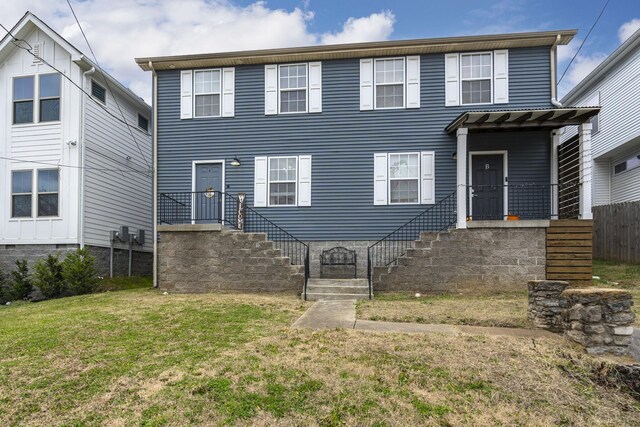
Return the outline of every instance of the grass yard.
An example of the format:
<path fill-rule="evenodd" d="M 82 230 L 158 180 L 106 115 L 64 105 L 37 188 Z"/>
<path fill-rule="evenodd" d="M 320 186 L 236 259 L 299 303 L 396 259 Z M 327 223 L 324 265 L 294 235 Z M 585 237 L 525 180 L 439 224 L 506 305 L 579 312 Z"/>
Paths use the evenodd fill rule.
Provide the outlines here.
<path fill-rule="evenodd" d="M 243 425 L 480 425 L 637 425 L 640 405 L 630 394 L 615 387 L 605 388 L 592 374 L 600 363 L 566 341 L 499 337 L 388 334 L 340 330 L 316 331 L 290 329 L 290 324 L 309 306 L 292 295 L 165 295 L 152 289 L 134 289 L 0 308 L 0 425 Z"/>

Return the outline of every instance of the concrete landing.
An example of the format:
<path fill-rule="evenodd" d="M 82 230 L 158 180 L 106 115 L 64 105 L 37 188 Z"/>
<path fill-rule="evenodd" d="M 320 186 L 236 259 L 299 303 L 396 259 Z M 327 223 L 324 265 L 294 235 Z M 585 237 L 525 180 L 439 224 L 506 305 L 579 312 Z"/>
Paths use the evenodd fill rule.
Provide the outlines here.
<path fill-rule="evenodd" d="M 349 300 L 331 301 L 327 300 L 317 301 L 291 326 L 294 328 L 321 329 L 333 329 L 338 328 L 353 329 L 356 321 L 356 308 L 355 310 L 356 299 Z"/>

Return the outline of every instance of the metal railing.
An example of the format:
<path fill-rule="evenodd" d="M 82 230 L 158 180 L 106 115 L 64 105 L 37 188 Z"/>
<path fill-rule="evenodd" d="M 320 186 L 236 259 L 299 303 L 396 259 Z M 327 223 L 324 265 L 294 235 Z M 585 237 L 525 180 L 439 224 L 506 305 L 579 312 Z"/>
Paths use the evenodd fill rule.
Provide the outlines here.
<path fill-rule="evenodd" d="M 372 293 L 372 281 L 373 267 L 380 266 L 387 266 L 395 263 L 400 256 L 404 255 L 407 249 L 413 247 L 414 242 L 420 238 L 420 233 L 424 231 L 431 231 L 436 232 L 448 229 L 456 223 L 456 193 L 454 192 L 439 201 L 435 204 L 403 225 L 368 247 L 368 270 L 369 296 L 371 299 Z"/>
<path fill-rule="evenodd" d="M 204 191 L 202 192 L 185 192 L 161 193 L 158 202 L 158 224 L 198 224 L 219 223 L 244 232 L 266 234 L 268 240 L 274 242 L 276 248 L 280 249 L 283 257 L 289 257 L 291 265 L 301 265 L 305 266 L 303 295 L 306 301 L 307 283 L 310 275 L 309 254 L 309 246 L 255 210 L 247 206 L 245 193 L 234 195 L 217 191 Z"/>

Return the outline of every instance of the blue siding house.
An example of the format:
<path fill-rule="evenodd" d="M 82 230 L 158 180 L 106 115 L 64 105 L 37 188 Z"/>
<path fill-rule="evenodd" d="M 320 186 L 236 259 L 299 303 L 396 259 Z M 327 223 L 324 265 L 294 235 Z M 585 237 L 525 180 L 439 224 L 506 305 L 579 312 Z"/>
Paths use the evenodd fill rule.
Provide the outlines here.
<path fill-rule="evenodd" d="M 549 221 L 563 216 L 590 220 L 590 210 L 576 202 L 558 202 L 566 184 L 590 194 L 590 172 L 586 169 L 579 183 L 558 183 L 556 130 L 568 124 L 581 126 L 583 157 L 589 156 L 589 119 L 598 108 L 563 108 L 556 100 L 556 46 L 569 43 L 576 31 L 562 31 L 381 42 L 136 59 L 142 69 L 154 72 L 155 219 L 162 239 L 178 228 L 203 230 L 215 226 L 265 234 L 293 264 L 304 265 L 304 277 L 317 276 L 320 251 L 339 245 L 357 251 L 358 276 L 374 280 L 374 267 L 397 267 L 429 232 L 475 229 L 528 228 L 544 230 Z M 508 280 L 545 277 L 543 269 L 508 275 Z M 162 258 L 163 248 L 156 245 L 156 256 Z M 167 266 L 159 259 L 156 270 Z"/>

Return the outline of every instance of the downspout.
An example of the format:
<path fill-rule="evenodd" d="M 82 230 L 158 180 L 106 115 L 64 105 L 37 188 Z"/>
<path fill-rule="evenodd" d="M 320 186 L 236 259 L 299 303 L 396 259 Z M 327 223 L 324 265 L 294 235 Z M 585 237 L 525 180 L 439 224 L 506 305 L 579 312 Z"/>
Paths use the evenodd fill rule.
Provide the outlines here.
<path fill-rule="evenodd" d="M 85 151 L 84 147 L 85 143 L 85 123 L 86 101 L 85 93 L 81 90 L 80 95 L 82 98 L 80 116 L 80 143 L 78 144 L 80 151 L 80 178 L 79 201 L 79 220 L 80 248 L 84 248 L 84 231 L 85 227 L 84 220 L 84 212 L 85 208 L 84 204 L 85 182 Z M 84 89 L 86 85 L 86 77 L 92 74 L 96 71 L 94 66 L 90 69 L 82 74 L 82 78 L 81 87 Z"/>
<path fill-rule="evenodd" d="M 153 66 L 152 61 L 149 61 L 149 67 L 152 71 L 153 83 L 152 105 L 153 111 L 153 132 L 152 141 L 153 145 L 152 152 L 153 175 L 152 182 L 152 198 L 153 213 L 152 228 L 153 250 L 153 287 L 157 288 L 159 286 L 158 279 L 158 255 L 157 232 L 156 228 L 157 226 L 157 150 L 157 131 L 158 127 L 157 122 L 158 111 L 157 104 L 157 73 Z"/>
<path fill-rule="evenodd" d="M 557 96 L 556 69 L 556 53 L 557 47 L 561 40 L 561 36 L 562 35 L 558 34 L 555 41 L 552 46 L 550 50 L 550 55 L 551 77 L 551 103 L 557 108 L 563 108 L 562 104 L 557 100 Z"/>

